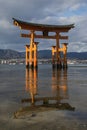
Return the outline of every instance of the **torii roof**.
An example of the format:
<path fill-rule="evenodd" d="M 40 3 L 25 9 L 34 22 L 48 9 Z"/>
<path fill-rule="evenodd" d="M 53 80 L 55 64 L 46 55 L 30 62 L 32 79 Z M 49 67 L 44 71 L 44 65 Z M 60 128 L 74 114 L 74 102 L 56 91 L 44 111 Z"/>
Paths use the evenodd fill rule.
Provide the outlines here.
<path fill-rule="evenodd" d="M 15 25 L 21 28 L 21 29 L 28 30 L 38 31 L 42 31 L 55 32 L 67 32 L 72 28 L 74 28 L 74 24 L 64 25 L 54 25 L 40 24 L 34 23 L 22 21 L 17 19 L 13 18 L 13 21 L 14 25 Z"/>

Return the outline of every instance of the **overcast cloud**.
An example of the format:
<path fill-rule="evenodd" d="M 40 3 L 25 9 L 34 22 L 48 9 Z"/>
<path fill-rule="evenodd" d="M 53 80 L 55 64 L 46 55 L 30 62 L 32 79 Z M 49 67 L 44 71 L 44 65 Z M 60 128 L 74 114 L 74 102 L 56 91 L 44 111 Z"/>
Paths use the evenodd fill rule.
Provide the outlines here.
<path fill-rule="evenodd" d="M 80 52 L 83 51 L 87 51 L 87 0 L 45 0 L 0 0 L 0 49 L 12 49 L 20 51 L 24 51 L 25 50 L 24 45 L 25 47 L 26 43 L 29 43 L 29 39 L 23 38 L 20 37 L 20 34 L 21 30 L 19 30 L 19 28 L 13 25 L 13 21 L 12 19 L 13 17 L 21 20 L 37 23 L 48 24 L 54 24 L 58 25 L 63 24 L 70 24 L 75 23 L 75 28 L 70 30 L 68 34 L 69 35 L 69 39 L 68 41 L 69 45 L 68 47 L 68 51 L 76 51 Z M 39 44 L 39 49 L 47 49 L 51 47 L 53 45 L 55 45 L 55 40 L 40 40 L 38 39 L 40 43 Z"/>

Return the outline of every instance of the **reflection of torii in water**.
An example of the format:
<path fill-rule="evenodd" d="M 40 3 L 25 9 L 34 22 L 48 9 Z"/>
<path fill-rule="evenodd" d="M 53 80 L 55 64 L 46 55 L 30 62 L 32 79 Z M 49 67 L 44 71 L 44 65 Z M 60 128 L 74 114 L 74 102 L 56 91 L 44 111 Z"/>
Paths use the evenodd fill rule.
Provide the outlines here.
<path fill-rule="evenodd" d="M 20 110 L 14 113 L 14 117 L 16 117 L 16 118 L 22 114 L 22 112 L 30 111 L 34 110 L 32 111 L 36 111 L 38 108 L 38 111 L 42 110 L 39 108 L 45 107 L 43 108 L 48 109 L 55 108 L 65 110 L 63 109 L 70 110 L 74 111 L 76 109 L 70 105 L 68 104 L 70 103 L 65 103 L 61 102 L 61 100 L 70 98 L 69 97 L 68 94 L 67 79 L 67 73 L 66 69 L 65 71 L 58 71 L 54 69 L 52 75 L 52 92 L 56 95 L 54 96 L 42 97 L 38 97 L 37 93 L 38 89 L 37 91 L 38 85 L 38 73 L 36 69 L 26 69 L 26 90 L 29 94 L 30 93 L 31 98 L 24 99 L 20 100 L 23 102 L 21 103 L 28 102 L 32 104 L 27 107 L 24 107 Z M 40 103 L 40 105 L 37 104 L 37 106 L 35 103 L 40 101 L 43 101 L 42 105 L 41 102 Z M 53 101 L 51 104 L 50 101 Z"/>
<path fill-rule="evenodd" d="M 67 79 L 67 70 L 61 70 L 63 71 L 59 70 L 53 69 L 52 78 L 52 88 L 53 92 L 60 96 L 60 97 L 63 96 L 63 99 L 67 99 L 68 97 L 68 92 Z"/>
<path fill-rule="evenodd" d="M 27 67 L 26 72 L 26 91 L 28 91 L 30 93 L 31 97 L 31 103 L 34 104 L 35 100 L 35 96 L 37 93 L 37 85 L 38 87 L 37 83 L 38 85 L 38 80 L 37 69 L 28 69 Z"/>
<path fill-rule="evenodd" d="M 45 106 L 49 106 L 50 108 L 50 106 L 54 107 L 52 106 L 59 107 L 63 107 L 63 109 L 65 104 L 65 109 L 72 109 L 73 111 L 73 107 L 72 107 L 67 103 L 61 103 L 61 100 L 66 99 L 68 99 L 68 95 L 67 80 L 67 72 L 66 70 L 62 71 L 59 71 L 61 72 L 54 70 L 56 69 L 53 69 L 52 82 L 52 91 L 55 92 L 55 96 L 42 97 L 38 97 L 37 93 L 38 83 L 38 73 L 36 69 L 26 69 L 26 91 L 28 91 L 30 93 L 31 97 L 31 98 L 26 99 L 22 99 L 22 102 L 29 102 L 33 105 L 36 106 L 35 103 L 41 101 L 43 101 L 43 104 L 41 105 Z M 57 102 L 55 103 L 53 103 L 51 104 L 48 102 L 52 100 Z"/>

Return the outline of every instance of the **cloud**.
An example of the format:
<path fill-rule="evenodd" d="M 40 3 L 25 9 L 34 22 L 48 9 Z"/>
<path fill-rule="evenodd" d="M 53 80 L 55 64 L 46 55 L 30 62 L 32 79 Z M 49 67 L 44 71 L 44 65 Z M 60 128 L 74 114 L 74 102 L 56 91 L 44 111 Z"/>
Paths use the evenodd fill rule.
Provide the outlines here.
<path fill-rule="evenodd" d="M 80 42 L 73 42 L 74 43 L 70 43 L 68 46 L 68 51 L 71 52 L 69 51 L 76 52 L 87 52 L 87 43 L 82 42 L 84 43 Z M 72 48 L 72 49 L 71 50 L 71 48 Z"/>
<path fill-rule="evenodd" d="M 63 0 L 22 0 L 7 0 L 9 1 L 4 0 L 0 0 L 0 48 L 8 48 L 20 50 L 20 51 L 23 50 L 24 46 L 27 43 L 29 43 L 29 39 L 23 38 L 20 37 L 20 34 L 21 30 L 19 30 L 19 28 L 13 25 L 12 17 L 31 22 L 41 23 L 46 24 L 57 24 L 55 25 L 62 24 L 68 24 L 75 23 L 75 28 L 71 30 L 70 31 L 68 34 L 70 36 L 68 41 L 71 47 L 69 47 L 70 51 L 76 51 L 75 47 L 74 49 L 72 43 L 79 43 L 78 46 L 84 48 L 79 50 L 81 50 L 84 51 L 87 45 L 86 46 L 87 40 L 87 28 L 86 30 L 87 24 L 87 1 L 85 0 L 69 0 L 71 1 Z M 43 48 L 45 49 L 50 47 L 56 41 L 50 40 L 40 40 L 39 48 L 41 49 Z M 84 47 L 80 46 L 80 44 L 84 45 Z M 50 42 L 49 43 L 49 44 L 46 43 Z"/>
<path fill-rule="evenodd" d="M 81 2 L 74 4 L 70 9 L 70 11 L 74 11 L 79 10 L 77 9 L 84 7 L 82 8 L 86 7 L 86 3 L 82 2 L 84 3 L 79 3 Z"/>

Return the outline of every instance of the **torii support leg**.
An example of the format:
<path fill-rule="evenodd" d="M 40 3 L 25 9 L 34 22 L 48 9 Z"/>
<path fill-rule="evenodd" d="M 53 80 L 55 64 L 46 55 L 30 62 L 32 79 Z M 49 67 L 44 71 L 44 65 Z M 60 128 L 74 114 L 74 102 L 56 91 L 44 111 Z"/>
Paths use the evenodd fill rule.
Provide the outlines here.
<path fill-rule="evenodd" d="M 59 69 L 63 68 L 62 67 L 60 59 L 60 56 L 59 47 L 60 49 L 59 44 L 59 33 L 56 33 L 56 56 L 57 68 Z"/>
<path fill-rule="evenodd" d="M 56 46 L 52 46 L 52 64 L 53 70 L 56 66 L 55 65 L 56 56 L 55 58 L 55 52 Z"/>
<path fill-rule="evenodd" d="M 38 67 L 37 56 L 37 48 L 38 42 L 34 42 L 34 68 L 37 68 Z"/>
<path fill-rule="evenodd" d="M 30 45 L 26 45 L 26 68 L 29 68 L 27 67 L 34 69 L 32 68 L 37 68 L 38 64 L 37 66 L 37 46 L 38 42 L 34 42 L 34 31 L 31 31 L 31 34 Z"/>
<path fill-rule="evenodd" d="M 37 46 L 38 42 L 34 42 L 36 43 L 33 43 L 33 47 L 31 47 L 28 45 L 26 45 L 26 68 L 33 68 L 31 69 L 36 68 L 38 67 L 37 58 Z"/>
<path fill-rule="evenodd" d="M 29 66 L 29 47 L 31 46 L 27 45 L 26 46 L 26 68 L 30 67 Z"/>
<path fill-rule="evenodd" d="M 69 43 L 63 43 L 63 47 L 62 48 L 58 48 L 58 52 L 57 51 L 57 47 L 56 46 L 52 46 L 52 65 L 54 69 L 56 66 L 56 64 L 57 64 L 57 68 L 59 69 L 63 68 L 63 69 L 67 68 L 67 44 Z M 61 52 L 63 52 L 63 58 L 60 57 Z M 56 60 L 56 57 L 59 59 Z M 56 55 L 56 56 L 55 58 L 55 53 Z M 58 65 L 57 63 L 59 63 Z M 58 56 L 57 54 L 58 53 Z"/>
<path fill-rule="evenodd" d="M 32 68 L 33 67 L 33 63 L 32 60 L 33 62 L 32 58 L 33 52 L 31 47 L 29 46 L 31 45 L 26 45 L 26 68 Z"/>
<path fill-rule="evenodd" d="M 29 57 L 29 66 L 30 68 L 34 68 L 34 63 L 33 59 L 34 55 L 33 57 L 34 53 L 33 55 L 34 52 L 33 51 L 34 43 L 33 45 L 34 41 L 34 31 L 31 31 L 31 35 L 30 44 Z"/>
<path fill-rule="evenodd" d="M 30 48 L 29 57 L 29 68 L 33 68 L 34 67 L 33 64 L 33 57 L 32 59 L 33 53 L 32 48 Z"/>
<path fill-rule="evenodd" d="M 63 64 L 63 68 L 67 68 L 67 43 L 63 43 L 63 50 L 64 48 L 63 53 L 64 57 Z"/>

